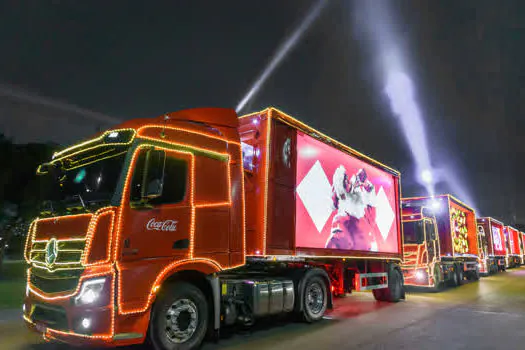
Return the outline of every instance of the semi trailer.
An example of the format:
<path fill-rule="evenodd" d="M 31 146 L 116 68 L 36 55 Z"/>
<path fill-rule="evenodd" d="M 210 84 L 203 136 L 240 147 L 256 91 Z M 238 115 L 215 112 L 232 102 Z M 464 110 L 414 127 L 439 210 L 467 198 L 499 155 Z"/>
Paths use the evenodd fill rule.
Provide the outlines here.
<path fill-rule="evenodd" d="M 525 233 L 522 231 L 520 231 L 518 236 L 520 240 L 521 259 L 521 263 L 522 265 L 525 264 L 525 244 L 524 246 Z"/>
<path fill-rule="evenodd" d="M 406 285 L 431 288 L 438 291 L 445 283 L 454 286 L 462 285 L 463 279 L 478 280 L 480 275 L 479 264 L 476 219 L 474 210 L 451 195 L 441 195 L 432 197 L 402 198 L 402 218 L 404 237 L 404 255 L 405 259 L 402 268 Z"/>
<path fill-rule="evenodd" d="M 519 267 L 521 264 L 522 254 L 520 250 L 519 241 L 519 231 L 511 226 L 505 226 L 504 232 L 505 234 L 507 245 L 507 256 L 506 254 L 507 262 L 507 267 L 512 268 Z"/>
<path fill-rule="evenodd" d="M 54 154 L 52 159 L 38 168 L 37 172 L 53 188 L 48 206 L 31 225 L 26 245 L 26 256 L 29 266 L 23 316 L 28 326 L 48 339 L 77 345 L 114 346 L 150 342 L 155 349 L 189 349 L 197 347 L 205 337 L 217 339 L 221 328 L 235 325 L 250 326 L 260 318 L 282 314 L 297 315 L 307 322 L 317 322 L 334 304 L 334 297 L 357 291 L 371 291 L 378 301 L 396 302 L 405 298 L 401 265 L 403 250 L 400 204 L 400 173 L 350 148 L 274 108 L 240 117 L 231 109 L 203 108 L 170 113 L 156 118 L 132 120 Z"/>
<path fill-rule="evenodd" d="M 480 239 L 480 247 L 486 247 L 486 252 L 483 253 L 484 259 L 480 259 L 480 271 L 483 273 L 492 274 L 506 269 L 506 252 L 504 230 L 504 224 L 496 219 L 488 217 L 477 218 L 478 231 Z"/>

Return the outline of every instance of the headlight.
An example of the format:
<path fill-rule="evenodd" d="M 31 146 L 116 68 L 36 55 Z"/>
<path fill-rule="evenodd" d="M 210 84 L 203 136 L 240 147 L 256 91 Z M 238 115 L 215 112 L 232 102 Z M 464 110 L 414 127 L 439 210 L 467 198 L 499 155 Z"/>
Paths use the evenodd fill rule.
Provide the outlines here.
<path fill-rule="evenodd" d="M 423 280 L 425 277 L 425 272 L 424 272 L 420 270 L 415 273 L 415 276 L 418 281 L 419 280 Z"/>
<path fill-rule="evenodd" d="M 75 299 L 75 304 L 80 305 L 87 305 L 95 303 L 100 297 L 104 288 L 105 283 L 107 278 L 97 278 L 99 279 L 87 280 L 82 284 L 81 290 L 79 294 Z"/>

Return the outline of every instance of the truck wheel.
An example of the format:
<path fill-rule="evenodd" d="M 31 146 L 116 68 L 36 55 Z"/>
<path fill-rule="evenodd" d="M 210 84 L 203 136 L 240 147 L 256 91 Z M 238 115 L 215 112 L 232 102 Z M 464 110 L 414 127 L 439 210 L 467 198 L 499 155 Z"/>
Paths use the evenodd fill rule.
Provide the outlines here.
<path fill-rule="evenodd" d="M 401 275 L 398 270 L 392 269 L 389 275 L 388 284 L 388 288 L 378 289 L 373 289 L 372 291 L 374 298 L 378 301 L 399 302 L 403 296 L 403 288 L 402 279 Z"/>
<path fill-rule="evenodd" d="M 149 327 L 149 337 L 151 342 L 156 350 L 179 350 L 194 349 L 198 347 L 205 337 L 208 325 L 208 304 L 206 299 L 201 290 L 191 284 L 183 282 L 178 282 L 167 287 L 165 291 L 154 305 Z"/>
<path fill-rule="evenodd" d="M 321 320 L 327 308 L 328 298 L 326 283 L 324 281 L 320 276 L 313 276 L 308 278 L 304 285 L 303 302 L 303 309 L 302 316 L 305 322 L 312 323 Z"/>
<path fill-rule="evenodd" d="M 458 282 L 458 286 L 462 285 L 464 282 L 464 272 L 462 268 L 459 268 L 456 270 L 457 274 Z"/>
<path fill-rule="evenodd" d="M 438 265 L 436 264 L 435 263 L 433 277 L 434 281 L 434 285 L 431 289 L 431 291 L 436 292 L 437 292 L 441 291 L 442 287 L 442 282 L 440 278 L 440 270 Z"/>
<path fill-rule="evenodd" d="M 459 284 L 459 279 L 457 269 L 455 266 L 452 271 L 449 272 L 450 279 L 449 277 L 448 284 L 452 287 L 457 287 Z"/>

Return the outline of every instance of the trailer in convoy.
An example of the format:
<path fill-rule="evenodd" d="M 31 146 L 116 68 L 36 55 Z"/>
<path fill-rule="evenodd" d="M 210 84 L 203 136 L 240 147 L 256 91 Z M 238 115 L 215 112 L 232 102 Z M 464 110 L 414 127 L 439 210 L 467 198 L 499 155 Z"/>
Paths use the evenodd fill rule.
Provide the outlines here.
<path fill-rule="evenodd" d="M 405 260 L 402 268 L 406 285 L 422 287 L 428 287 L 438 291 L 446 283 L 453 286 L 461 285 L 465 277 L 470 280 L 478 280 L 480 275 L 479 266 L 476 219 L 474 210 L 450 195 L 441 195 L 433 197 L 402 198 L 402 217 L 404 237 L 404 252 Z"/>
<path fill-rule="evenodd" d="M 520 239 L 520 243 L 521 259 L 521 263 L 522 265 L 525 264 L 525 246 L 524 242 L 525 238 L 525 233 L 522 231 L 520 231 L 518 236 Z"/>
<path fill-rule="evenodd" d="M 488 248 L 484 255 L 487 259 L 482 259 L 480 263 L 481 264 L 480 271 L 490 274 L 500 271 L 505 271 L 506 267 L 506 253 L 504 229 L 504 224 L 496 219 L 489 217 L 477 218 L 479 238 L 480 236 L 480 247 L 485 246 Z"/>
<path fill-rule="evenodd" d="M 519 241 L 519 231 L 511 226 L 505 226 L 504 232 L 505 232 L 507 251 L 507 267 L 512 268 L 519 267 L 521 264 L 522 254 L 520 250 Z"/>
<path fill-rule="evenodd" d="M 233 110 L 205 108 L 170 113 L 157 118 L 131 120 L 96 137 L 56 153 L 49 162 L 39 167 L 38 171 L 56 190 L 50 206 L 30 227 L 26 248 L 26 258 L 30 265 L 23 317 L 30 328 L 51 339 L 77 345 L 81 344 L 110 346 L 142 343 L 147 337 L 155 349 L 189 349 L 197 347 L 206 336 L 217 337 L 220 328 L 234 324 L 251 325 L 259 318 L 279 314 L 298 314 L 307 322 L 317 322 L 333 304 L 332 296 L 371 289 L 376 300 L 396 302 L 404 298 L 404 283 L 400 264 L 403 257 L 400 204 L 400 173 L 340 143 L 273 108 L 239 118 Z"/>

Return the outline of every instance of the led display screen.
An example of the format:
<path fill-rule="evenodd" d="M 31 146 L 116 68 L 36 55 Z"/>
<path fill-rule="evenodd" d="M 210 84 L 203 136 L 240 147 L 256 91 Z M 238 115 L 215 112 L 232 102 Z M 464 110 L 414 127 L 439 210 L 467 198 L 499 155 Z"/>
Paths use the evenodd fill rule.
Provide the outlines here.
<path fill-rule="evenodd" d="M 297 139 L 296 203 L 296 246 L 304 248 L 322 248 L 342 250 L 370 251 L 388 253 L 399 253 L 398 217 L 396 201 L 395 176 L 329 146 L 307 135 L 298 132 Z"/>
<path fill-rule="evenodd" d="M 493 222 L 491 222 L 491 226 L 493 242 L 494 250 L 494 255 L 497 255 L 502 256 L 506 254 L 505 243 L 505 239 L 503 231 L 503 228 L 499 225 Z"/>
<path fill-rule="evenodd" d="M 521 254 L 519 246 L 519 236 L 518 238 L 519 231 L 510 227 L 508 229 L 508 236 L 510 251 L 511 249 L 510 254 Z"/>

